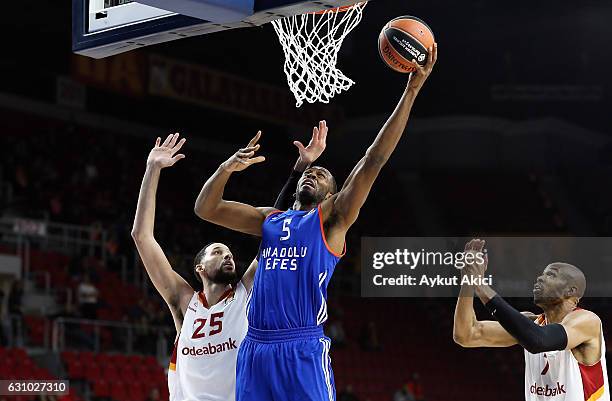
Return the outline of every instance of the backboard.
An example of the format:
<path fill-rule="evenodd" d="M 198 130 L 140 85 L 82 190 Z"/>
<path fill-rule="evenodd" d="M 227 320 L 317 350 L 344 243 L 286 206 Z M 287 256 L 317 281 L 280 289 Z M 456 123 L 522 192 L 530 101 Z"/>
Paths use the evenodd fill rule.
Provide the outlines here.
<path fill-rule="evenodd" d="M 244 28 L 261 25 L 288 16 L 354 4 L 358 0 L 332 0 L 310 1 L 284 0 L 141 0 L 137 2 L 130 0 L 73 0 L 73 49 L 75 53 L 95 58 L 101 58 L 159 43 L 236 28 Z"/>

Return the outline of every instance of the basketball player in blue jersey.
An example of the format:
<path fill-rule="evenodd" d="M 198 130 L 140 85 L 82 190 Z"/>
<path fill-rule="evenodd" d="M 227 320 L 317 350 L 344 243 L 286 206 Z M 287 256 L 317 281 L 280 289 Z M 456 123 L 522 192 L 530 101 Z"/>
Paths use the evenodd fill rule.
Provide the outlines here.
<path fill-rule="evenodd" d="M 255 156 L 259 148 L 260 131 L 251 141 L 222 164 L 204 185 L 196 202 L 195 213 L 203 219 L 237 231 L 262 237 L 258 269 L 247 309 L 249 328 L 238 354 L 236 397 L 238 401 L 333 401 L 335 397 L 335 388 L 329 355 L 330 341 L 323 333 L 323 324 L 327 318 L 326 298 L 328 285 L 337 262 L 345 254 L 345 237 L 348 230 L 356 220 L 374 182 L 382 168 L 393 152 L 405 129 L 409 114 L 415 99 L 432 70 L 437 58 L 437 44 L 429 50 L 428 62 L 412 74 L 396 109 L 338 192 L 334 178 L 326 168 L 312 167 L 305 170 L 298 183 L 293 208 L 285 212 L 266 207 L 256 207 L 223 199 L 224 188 L 231 174 L 265 160 L 263 156 Z M 327 134 L 326 122 L 321 121 L 318 128 L 319 134 Z"/>

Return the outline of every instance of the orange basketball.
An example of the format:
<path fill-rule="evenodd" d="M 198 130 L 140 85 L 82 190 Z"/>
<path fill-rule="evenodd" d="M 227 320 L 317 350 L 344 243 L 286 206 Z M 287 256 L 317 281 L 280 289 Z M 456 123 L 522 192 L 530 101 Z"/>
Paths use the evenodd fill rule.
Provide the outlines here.
<path fill-rule="evenodd" d="M 417 64 L 424 66 L 428 59 L 428 48 L 432 47 L 435 41 L 434 36 L 430 28 L 424 21 L 412 16 L 403 16 L 394 19 L 387 23 L 380 33 L 378 42 L 380 55 L 385 63 L 394 70 L 403 73 L 409 73 L 415 71 L 415 64 L 411 61 L 415 59 Z"/>

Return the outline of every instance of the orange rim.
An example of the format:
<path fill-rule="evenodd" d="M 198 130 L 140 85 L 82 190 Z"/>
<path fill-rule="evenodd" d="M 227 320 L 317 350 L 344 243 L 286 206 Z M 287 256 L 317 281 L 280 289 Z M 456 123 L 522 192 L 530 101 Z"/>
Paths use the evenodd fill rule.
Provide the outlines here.
<path fill-rule="evenodd" d="M 352 7 L 360 3 L 356 3 L 352 5 L 342 6 L 340 7 L 327 9 L 319 11 L 313 12 L 310 14 L 314 14 L 318 15 L 326 13 L 334 13 L 334 12 L 338 13 L 347 11 Z"/>

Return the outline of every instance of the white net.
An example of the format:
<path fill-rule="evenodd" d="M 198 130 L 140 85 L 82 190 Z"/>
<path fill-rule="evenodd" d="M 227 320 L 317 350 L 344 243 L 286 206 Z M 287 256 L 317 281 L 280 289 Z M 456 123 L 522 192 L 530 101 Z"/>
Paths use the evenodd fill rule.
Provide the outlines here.
<path fill-rule="evenodd" d="M 339 51 L 345 38 L 361 21 L 366 2 L 361 2 L 341 11 L 335 10 L 327 10 L 321 13 L 309 13 L 271 21 L 282 45 L 285 55 L 284 69 L 290 88 L 296 99 L 296 106 L 300 107 L 304 101 L 311 103 L 318 102 L 328 103 L 333 96 L 349 89 L 355 83 L 340 71 L 336 66 Z"/>

